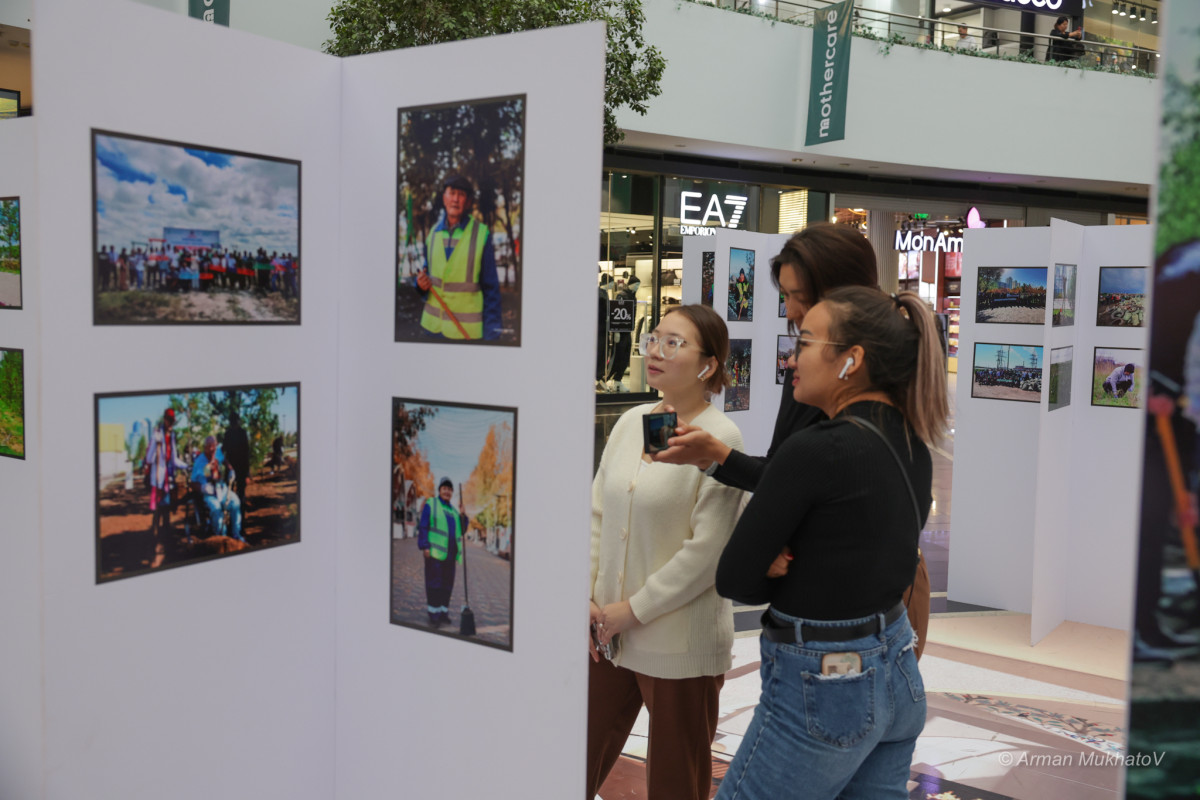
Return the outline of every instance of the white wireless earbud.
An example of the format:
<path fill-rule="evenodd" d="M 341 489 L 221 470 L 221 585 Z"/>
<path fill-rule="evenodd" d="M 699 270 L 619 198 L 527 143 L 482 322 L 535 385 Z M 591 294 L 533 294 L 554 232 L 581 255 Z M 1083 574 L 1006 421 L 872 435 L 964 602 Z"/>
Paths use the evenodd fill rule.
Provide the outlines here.
<path fill-rule="evenodd" d="M 703 380 L 707 376 L 710 371 L 710 366 L 706 365 L 703 370 L 699 373 L 697 377 L 699 380 Z"/>
<path fill-rule="evenodd" d="M 849 356 L 845 362 L 838 376 L 837 376 L 839 380 L 846 380 L 848 371 L 855 363 L 853 356 Z"/>

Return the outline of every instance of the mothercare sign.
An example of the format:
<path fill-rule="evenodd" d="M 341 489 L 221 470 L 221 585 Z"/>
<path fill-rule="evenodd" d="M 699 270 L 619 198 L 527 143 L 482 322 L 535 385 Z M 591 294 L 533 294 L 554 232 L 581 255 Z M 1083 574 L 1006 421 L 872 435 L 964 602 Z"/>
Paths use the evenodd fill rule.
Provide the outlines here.
<path fill-rule="evenodd" d="M 844 139 L 850 48 L 850 34 L 854 0 L 843 0 L 814 13 L 813 45 L 806 146 Z"/>
<path fill-rule="evenodd" d="M 229 12 L 230 0 L 189 0 L 189 16 L 203 20 L 207 22 L 229 26 Z"/>

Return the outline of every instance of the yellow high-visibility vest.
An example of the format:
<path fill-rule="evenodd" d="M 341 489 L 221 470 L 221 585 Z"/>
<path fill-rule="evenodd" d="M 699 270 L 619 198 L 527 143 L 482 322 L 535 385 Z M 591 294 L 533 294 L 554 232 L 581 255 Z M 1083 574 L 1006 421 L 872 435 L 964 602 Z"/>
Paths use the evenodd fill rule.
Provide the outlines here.
<path fill-rule="evenodd" d="M 483 335 L 483 293 L 480 285 L 484 246 L 487 236 L 487 229 L 473 217 L 468 217 L 447 260 L 446 253 L 447 242 L 452 241 L 451 232 L 443 228 L 435 231 L 427 237 L 426 246 L 429 276 L 432 282 L 432 289 L 427 297 L 421 319 L 421 328 L 450 339 L 481 339 Z M 433 295 L 435 290 L 466 333 L 465 337 Z"/>

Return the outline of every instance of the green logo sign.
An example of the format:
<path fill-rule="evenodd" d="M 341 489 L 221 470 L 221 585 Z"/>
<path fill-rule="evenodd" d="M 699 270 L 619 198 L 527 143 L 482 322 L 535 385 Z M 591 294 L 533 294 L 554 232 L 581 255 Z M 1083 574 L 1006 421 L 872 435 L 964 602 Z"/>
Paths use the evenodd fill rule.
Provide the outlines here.
<path fill-rule="evenodd" d="M 229 12 L 230 0 L 188 0 L 188 12 L 190 17 L 201 19 L 207 22 L 229 26 Z"/>
<path fill-rule="evenodd" d="M 813 41 L 806 146 L 844 139 L 850 50 L 850 28 L 853 11 L 853 0 L 844 0 L 816 12 L 814 16 Z"/>

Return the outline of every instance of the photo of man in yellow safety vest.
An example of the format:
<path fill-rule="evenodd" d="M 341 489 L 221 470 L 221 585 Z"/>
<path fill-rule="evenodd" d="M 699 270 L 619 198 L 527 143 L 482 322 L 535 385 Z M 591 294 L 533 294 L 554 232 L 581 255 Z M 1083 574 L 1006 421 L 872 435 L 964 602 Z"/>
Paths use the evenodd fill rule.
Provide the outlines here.
<path fill-rule="evenodd" d="M 463 560 L 463 534 L 468 522 L 461 496 L 457 511 L 451 503 L 455 486 L 448 476 L 439 481 L 438 496 L 427 498 L 418 525 L 418 546 L 424 557 L 427 609 L 430 625 L 434 627 L 450 624 L 449 604 L 456 576 L 456 565 Z"/>
<path fill-rule="evenodd" d="M 425 302 L 420 321 L 422 336 L 448 340 L 491 340 L 499 338 L 501 325 L 501 297 L 491 233 L 472 213 L 476 192 L 470 180 L 460 175 L 450 174 L 443 180 L 442 202 L 444 213 L 439 221 L 430 231 L 425 240 L 425 268 L 415 276 L 415 284 Z"/>

